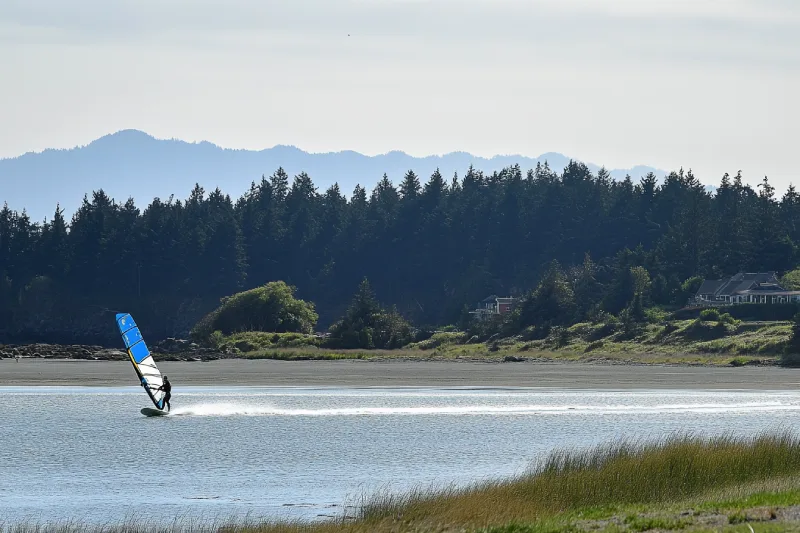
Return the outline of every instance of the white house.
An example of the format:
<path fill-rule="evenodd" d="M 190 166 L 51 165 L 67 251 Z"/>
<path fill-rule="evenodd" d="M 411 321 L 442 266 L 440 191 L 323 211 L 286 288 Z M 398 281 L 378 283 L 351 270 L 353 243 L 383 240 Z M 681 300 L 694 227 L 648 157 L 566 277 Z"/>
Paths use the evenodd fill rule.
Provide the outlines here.
<path fill-rule="evenodd" d="M 705 280 L 696 294 L 692 303 L 696 305 L 717 305 L 751 303 L 764 303 L 771 304 L 800 302 L 800 291 L 788 291 L 781 286 L 775 272 L 767 272 L 765 273 L 739 273 L 729 278 L 714 280 Z"/>

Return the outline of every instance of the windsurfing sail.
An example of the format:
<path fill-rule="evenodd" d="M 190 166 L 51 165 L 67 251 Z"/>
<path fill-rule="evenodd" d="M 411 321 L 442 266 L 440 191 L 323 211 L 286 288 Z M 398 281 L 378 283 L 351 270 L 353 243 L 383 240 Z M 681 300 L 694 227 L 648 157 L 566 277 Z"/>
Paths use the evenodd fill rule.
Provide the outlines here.
<path fill-rule="evenodd" d="M 120 333 L 125 344 L 126 350 L 142 385 L 157 408 L 163 410 L 165 391 L 157 390 L 163 383 L 162 376 L 153 358 L 146 345 L 138 327 L 130 314 L 120 313 L 116 315 L 116 320 Z"/>

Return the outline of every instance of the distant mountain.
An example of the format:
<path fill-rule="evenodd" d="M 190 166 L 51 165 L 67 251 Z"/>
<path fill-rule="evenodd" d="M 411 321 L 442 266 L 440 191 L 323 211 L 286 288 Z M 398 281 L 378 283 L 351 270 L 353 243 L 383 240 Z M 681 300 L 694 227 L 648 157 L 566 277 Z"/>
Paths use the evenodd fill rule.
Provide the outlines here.
<path fill-rule="evenodd" d="M 174 194 L 179 199 L 186 198 L 196 182 L 209 191 L 217 187 L 236 199 L 248 189 L 252 181 L 256 181 L 282 167 L 292 176 L 305 170 L 321 192 L 336 181 L 348 197 L 358 183 L 371 190 L 385 172 L 396 185 L 410 168 L 424 181 L 438 168 L 448 181 L 456 171 L 462 177 L 470 165 L 489 173 L 518 163 L 525 171 L 547 161 L 552 169 L 561 172 L 571 158 L 558 153 L 547 153 L 535 158 L 513 155 L 485 158 L 462 152 L 419 158 L 397 151 L 375 156 L 366 156 L 353 151 L 313 154 L 291 146 L 280 145 L 260 151 L 225 149 L 208 142 L 190 143 L 179 140 L 160 140 L 138 130 L 125 130 L 99 138 L 86 146 L 62 150 L 53 149 L 0 160 L 0 203 L 7 202 L 10 208 L 21 211 L 24 207 L 33 220 L 50 219 L 58 202 L 69 218 L 80 205 L 84 195 L 100 188 L 120 203 L 132 196 L 141 210 L 156 197 L 165 199 Z M 608 171 L 614 179 L 623 179 L 628 173 L 635 181 L 651 171 L 660 178 L 666 175 L 665 171 L 645 166 L 637 166 L 630 169 L 616 169 Z M 595 173 L 601 167 L 587 162 Z"/>

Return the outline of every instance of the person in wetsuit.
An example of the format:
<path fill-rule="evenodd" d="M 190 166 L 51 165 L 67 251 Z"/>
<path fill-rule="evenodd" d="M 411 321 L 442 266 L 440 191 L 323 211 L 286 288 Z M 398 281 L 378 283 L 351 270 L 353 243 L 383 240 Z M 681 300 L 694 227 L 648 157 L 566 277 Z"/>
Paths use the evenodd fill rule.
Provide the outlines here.
<path fill-rule="evenodd" d="M 169 401 L 171 397 L 171 385 L 166 375 L 163 375 L 163 384 L 156 390 L 164 390 L 165 394 L 163 401 L 166 406 L 168 411 L 170 410 L 170 405 Z"/>

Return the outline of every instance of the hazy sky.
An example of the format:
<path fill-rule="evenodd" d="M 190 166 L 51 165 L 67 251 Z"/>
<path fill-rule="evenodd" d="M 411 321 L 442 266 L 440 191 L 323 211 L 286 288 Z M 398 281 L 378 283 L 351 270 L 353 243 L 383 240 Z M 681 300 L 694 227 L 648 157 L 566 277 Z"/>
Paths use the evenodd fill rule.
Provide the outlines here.
<path fill-rule="evenodd" d="M 613 168 L 647 164 L 668 170 L 691 167 L 703 182 L 716 184 L 723 173 L 742 170 L 750 183 L 768 176 L 781 191 L 792 180 L 800 186 L 800 127 L 800 2 L 791 0 L 52 0 L 1 0 L 0 17 L 0 158 L 51 147 L 72 147 L 121 129 L 137 128 L 159 137 L 210 141 L 225 147 L 258 149 L 288 143 L 310 151 L 356 150 L 370 155 L 398 149 L 417 156 L 461 150 L 483 155 L 518 153 L 534 156 L 551 150 Z"/>

